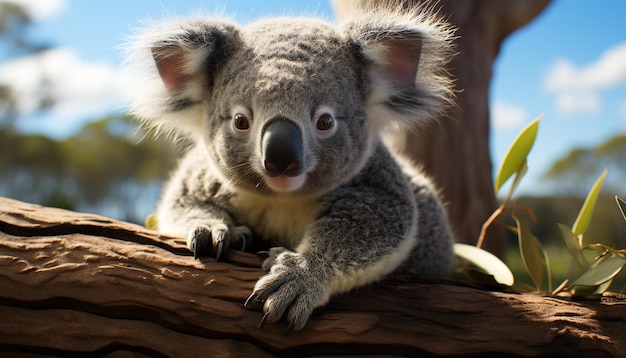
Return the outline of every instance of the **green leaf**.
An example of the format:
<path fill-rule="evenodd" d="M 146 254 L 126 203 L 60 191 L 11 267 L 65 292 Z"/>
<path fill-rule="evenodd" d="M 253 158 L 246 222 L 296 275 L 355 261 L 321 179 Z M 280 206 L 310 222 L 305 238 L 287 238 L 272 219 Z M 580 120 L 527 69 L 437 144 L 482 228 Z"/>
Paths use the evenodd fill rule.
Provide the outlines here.
<path fill-rule="evenodd" d="M 512 196 L 514 192 L 517 188 L 523 177 L 524 177 L 528 170 L 528 165 L 526 159 L 519 169 L 515 174 L 514 180 L 512 184 L 506 197 L 503 202 L 506 203 Z"/>
<path fill-rule="evenodd" d="M 517 225 L 518 238 L 521 256 L 525 266 L 535 284 L 537 290 L 542 290 L 544 274 L 548 276 L 548 280 L 550 280 L 549 273 L 547 273 L 548 266 L 547 264 L 548 260 L 547 253 L 539 241 L 525 225 L 523 225 L 517 217 L 513 216 L 513 218 Z"/>
<path fill-rule="evenodd" d="M 514 283 L 514 278 L 512 273 L 508 267 L 498 258 L 489 252 L 481 249 L 474 246 L 460 243 L 454 243 L 454 253 L 459 257 L 466 260 L 471 264 L 487 275 L 492 275 L 497 283 L 508 286 L 512 286 Z"/>
<path fill-rule="evenodd" d="M 606 168 L 596 181 L 593 186 L 586 198 L 573 226 L 572 227 L 572 231 L 576 236 L 580 235 L 584 235 L 590 221 L 596 202 L 601 190 L 604 179 L 607 173 Z"/>
<path fill-rule="evenodd" d="M 625 221 L 626 219 L 626 201 L 617 196 L 615 196 L 616 201 L 624 219 Z"/>
<path fill-rule="evenodd" d="M 553 290 L 551 294 L 554 296 L 563 291 L 569 282 L 569 279 L 565 279 L 557 288 Z"/>
<path fill-rule="evenodd" d="M 599 286 L 614 278 L 622 269 L 626 262 L 624 258 L 615 254 L 609 254 L 595 262 L 592 266 L 575 281 L 572 284 L 573 287 L 580 286 Z"/>
<path fill-rule="evenodd" d="M 494 189 L 497 194 L 502 186 L 513 174 L 517 173 L 525 162 L 530 151 L 534 143 L 538 130 L 539 122 L 542 116 L 540 116 L 532 122 L 520 132 L 508 150 L 502 162 L 495 179 L 494 185 Z"/>
<path fill-rule="evenodd" d="M 579 244 L 578 238 L 573 233 L 571 229 L 566 225 L 559 223 L 558 226 L 560 230 L 569 252 L 575 260 L 577 264 L 583 267 L 588 267 L 589 265 L 583 254 L 582 249 Z"/>
<path fill-rule="evenodd" d="M 596 289 L 594 292 L 594 294 L 601 294 L 607 291 L 611 285 L 614 279 L 615 278 L 611 278 L 611 279 L 600 285 L 596 287 Z"/>
<path fill-rule="evenodd" d="M 144 224 L 145 227 L 152 230 L 157 230 L 158 226 L 158 222 L 157 218 L 155 214 L 149 214 L 146 218 Z"/>
<path fill-rule="evenodd" d="M 573 296 L 575 296 L 579 297 L 592 295 L 596 293 L 600 287 L 599 285 L 597 286 L 585 286 L 579 285 L 571 288 L 570 291 Z"/>
<path fill-rule="evenodd" d="M 570 291 L 573 296 L 579 296 L 577 297 L 601 294 L 607 291 L 613 282 L 613 278 L 601 284 L 596 286 L 574 286 Z"/>

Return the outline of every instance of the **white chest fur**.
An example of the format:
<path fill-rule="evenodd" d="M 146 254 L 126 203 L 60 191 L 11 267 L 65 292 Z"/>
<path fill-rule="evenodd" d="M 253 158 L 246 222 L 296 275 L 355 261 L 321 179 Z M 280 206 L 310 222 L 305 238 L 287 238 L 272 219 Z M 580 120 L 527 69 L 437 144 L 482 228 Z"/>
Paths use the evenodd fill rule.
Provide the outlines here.
<path fill-rule="evenodd" d="M 266 196 L 249 193 L 241 193 L 232 201 L 237 211 L 236 215 L 239 222 L 249 227 L 264 239 L 288 248 L 294 249 L 301 240 L 308 225 L 314 220 L 314 216 L 317 209 L 317 199 L 311 198 L 284 196 Z"/>

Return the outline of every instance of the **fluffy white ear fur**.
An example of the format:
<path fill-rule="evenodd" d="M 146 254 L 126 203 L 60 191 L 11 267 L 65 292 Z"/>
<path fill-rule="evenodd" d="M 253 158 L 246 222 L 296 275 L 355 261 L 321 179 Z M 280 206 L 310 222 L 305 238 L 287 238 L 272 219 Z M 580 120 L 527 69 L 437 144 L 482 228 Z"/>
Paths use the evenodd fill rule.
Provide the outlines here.
<path fill-rule="evenodd" d="M 194 139 L 202 133 L 203 122 L 202 97 L 206 95 L 206 83 L 212 61 L 220 63 L 221 57 L 226 57 L 238 43 L 238 30 L 236 26 L 224 21 L 201 20 L 197 21 L 183 20 L 176 22 L 162 22 L 151 26 L 133 39 L 127 49 L 130 75 L 135 85 L 131 93 L 132 98 L 131 113 L 148 126 L 160 133 L 179 135 Z"/>
<path fill-rule="evenodd" d="M 187 66 L 187 57 L 191 55 L 186 55 L 183 48 L 178 45 L 169 45 L 162 47 L 153 47 L 152 52 L 158 72 L 166 88 L 169 92 L 173 92 L 183 89 L 193 78 L 193 71 L 186 70 Z"/>
<path fill-rule="evenodd" d="M 345 35 L 359 47 L 366 58 L 371 63 L 370 72 L 373 82 L 368 104 L 368 110 L 375 127 L 381 128 L 393 123 L 405 130 L 415 130 L 427 123 L 438 120 L 448 105 L 452 103 L 453 95 L 450 77 L 444 67 L 454 56 L 452 41 L 454 34 L 454 29 L 438 19 L 432 10 L 423 8 L 412 11 L 385 8 L 365 10 L 361 12 L 352 13 L 350 18 L 340 26 Z"/>

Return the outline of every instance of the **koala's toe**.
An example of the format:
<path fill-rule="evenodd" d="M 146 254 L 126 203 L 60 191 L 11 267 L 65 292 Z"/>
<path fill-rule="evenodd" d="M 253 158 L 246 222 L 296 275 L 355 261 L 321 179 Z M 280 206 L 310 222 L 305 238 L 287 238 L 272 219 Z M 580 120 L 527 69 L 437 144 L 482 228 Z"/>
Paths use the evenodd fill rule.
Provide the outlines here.
<path fill-rule="evenodd" d="M 288 327 L 288 331 L 294 330 L 297 331 L 303 328 L 310 317 L 312 313 L 314 308 L 314 304 L 308 295 L 299 295 L 292 303 L 287 314 Z"/>
<path fill-rule="evenodd" d="M 194 259 L 198 259 L 208 248 L 211 240 L 211 236 L 210 229 L 206 226 L 202 225 L 194 228 L 190 231 L 187 238 L 187 242 L 188 248 L 192 251 L 194 255 Z"/>
<path fill-rule="evenodd" d="M 223 252 L 227 249 L 229 245 L 229 241 L 227 235 L 228 231 L 228 227 L 225 225 L 214 225 L 211 229 L 211 241 L 214 252 L 218 262 Z"/>
<path fill-rule="evenodd" d="M 268 256 L 264 261 L 262 265 L 262 269 L 266 271 L 268 271 L 273 267 L 277 260 L 279 255 L 285 252 L 286 252 L 290 251 L 283 247 L 274 247 L 267 251 L 262 253 L 267 253 Z"/>
<path fill-rule="evenodd" d="M 219 224 L 205 225 L 196 225 L 189 233 L 187 240 L 188 248 L 193 252 L 195 260 L 196 259 L 201 256 L 209 253 L 211 248 L 212 248 L 217 260 L 218 260 L 222 254 L 229 246 L 228 226 L 224 224 L 218 223 Z"/>
<path fill-rule="evenodd" d="M 252 243 L 253 239 L 253 235 L 251 231 L 248 227 L 244 226 L 239 226 L 231 229 L 231 235 L 234 242 L 231 242 L 231 245 L 238 245 L 241 249 L 242 252 L 249 248 Z"/>
<path fill-rule="evenodd" d="M 300 283 L 293 281 L 287 281 L 281 285 L 265 300 L 264 307 L 264 311 L 266 315 L 266 322 L 271 323 L 277 322 L 283 317 L 301 291 Z"/>

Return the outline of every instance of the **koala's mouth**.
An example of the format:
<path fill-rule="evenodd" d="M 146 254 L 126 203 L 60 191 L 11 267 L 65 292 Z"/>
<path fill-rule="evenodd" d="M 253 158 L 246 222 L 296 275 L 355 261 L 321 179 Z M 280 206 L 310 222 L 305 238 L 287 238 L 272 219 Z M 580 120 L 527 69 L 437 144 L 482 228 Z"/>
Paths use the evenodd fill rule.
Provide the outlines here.
<path fill-rule="evenodd" d="M 305 172 L 296 176 L 290 176 L 282 174 L 274 176 L 265 176 L 263 177 L 266 184 L 269 188 L 277 192 L 291 192 L 300 189 L 305 183 L 307 176 Z"/>

